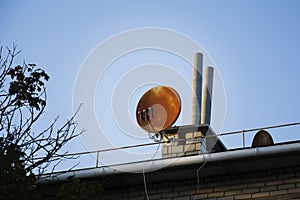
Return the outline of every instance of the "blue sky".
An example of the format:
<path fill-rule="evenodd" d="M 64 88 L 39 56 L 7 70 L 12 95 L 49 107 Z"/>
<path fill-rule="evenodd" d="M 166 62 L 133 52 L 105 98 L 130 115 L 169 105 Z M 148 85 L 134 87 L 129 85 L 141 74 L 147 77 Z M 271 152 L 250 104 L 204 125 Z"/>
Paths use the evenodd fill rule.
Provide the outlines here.
<path fill-rule="evenodd" d="M 60 0 L 45 1 L 15 1 L 1 0 L 0 5 L 0 38 L 1 44 L 10 46 L 15 42 L 22 51 L 18 59 L 36 63 L 44 68 L 52 76 L 48 84 L 48 105 L 45 120 L 40 123 L 44 124 L 60 114 L 62 121 L 72 115 L 72 96 L 74 84 L 81 65 L 95 47 L 100 43 L 112 36 L 131 29 L 147 27 L 157 27 L 171 29 L 182 33 L 190 37 L 204 47 L 214 61 L 222 78 L 226 94 L 226 114 L 223 131 L 231 131 L 299 121 L 300 105 L 299 83 L 300 67 L 300 39 L 300 2 L 295 0 L 280 1 L 262 0 L 253 1 L 231 0 L 225 1 L 217 0 L 209 1 L 195 0 L 185 1 L 181 0 L 149 1 L 84 1 Z M 300 138 L 300 133 L 287 128 L 284 136 L 275 135 L 277 141 Z M 228 140 L 224 138 L 225 144 L 234 147 L 242 144 L 238 138 Z M 83 148 L 75 142 L 71 148 L 73 152 Z"/>

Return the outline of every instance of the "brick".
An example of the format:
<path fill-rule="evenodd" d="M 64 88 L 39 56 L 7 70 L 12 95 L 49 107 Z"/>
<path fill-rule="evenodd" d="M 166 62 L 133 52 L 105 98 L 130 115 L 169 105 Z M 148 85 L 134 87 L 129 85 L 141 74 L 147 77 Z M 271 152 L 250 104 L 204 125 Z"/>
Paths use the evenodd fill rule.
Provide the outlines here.
<path fill-rule="evenodd" d="M 175 157 L 175 155 L 173 154 L 164 154 L 163 153 L 162 158 L 168 158 Z"/>
<path fill-rule="evenodd" d="M 278 185 L 278 190 L 286 189 L 290 189 L 295 188 L 295 184 L 281 184 L 283 185 Z"/>
<path fill-rule="evenodd" d="M 276 191 L 277 190 L 277 186 L 275 185 L 271 186 L 268 186 L 260 188 L 260 192 L 272 191 Z"/>
<path fill-rule="evenodd" d="M 221 197 L 217 199 L 219 200 L 234 200 L 234 196 L 231 196 L 227 197 Z"/>
<path fill-rule="evenodd" d="M 278 180 L 276 173 L 275 175 L 267 175 L 263 177 L 261 177 L 258 179 L 262 182 L 276 180 Z"/>
<path fill-rule="evenodd" d="M 239 195 L 235 196 L 235 199 L 237 200 L 246 199 L 250 199 L 251 198 L 251 194 L 242 194 L 244 195 Z"/>
<path fill-rule="evenodd" d="M 208 187 L 218 187 L 223 185 L 225 184 L 221 181 L 214 181 L 216 182 L 212 182 L 208 183 Z"/>
<path fill-rule="evenodd" d="M 209 183 L 213 181 L 213 178 L 211 177 L 207 177 L 206 179 L 205 177 L 205 182 Z"/>
<path fill-rule="evenodd" d="M 271 194 L 268 192 L 262 192 L 258 193 L 252 194 L 252 198 L 256 198 L 269 196 Z"/>
<path fill-rule="evenodd" d="M 222 197 L 216 199 L 220 200 L 234 200 L 234 196 L 228 196 L 226 197 Z"/>
<path fill-rule="evenodd" d="M 271 196 L 276 195 L 280 195 L 289 193 L 286 191 L 288 190 L 278 190 L 276 191 L 271 191 L 270 194 Z"/>
<path fill-rule="evenodd" d="M 220 197 L 224 196 L 224 192 L 212 192 L 214 193 L 209 193 L 208 195 L 209 199 L 211 197 Z"/>
<path fill-rule="evenodd" d="M 280 174 L 278 175 L 278 179 L 282 179 L 295 177 L 296 174 L 294 173 L 288 173 L 284 174 Z"/>
<path fill-rule="evenodd" d="M 266 177 L 266 173 L 267 175 L 266 171 L 260 171 L 262 172 L 258 172 L 253 175 L 256 177 L 262 178 Z"/>
<path fill-rule="evenodd" d="M 277 176 L 264 176 L 266 177 L 262 177 L 261 176 L 260 181 L 272 181 L 277 179 Z"/>
<path fill-rule="evenodd" d="M 265 182 L 258 182 L 256 183 L 252 183 L 248 184 L 249 189 L 250 188 L 259 187 L 264 187 L 265 186 Z"/>
<path fill-rule="evenodd" d="M 163 198 L 169 198 L 178 197 L 179 195 L 179 193 L 177 192 L 173 192 L 171 193 L 164 193 L 162 194 Z"/>
<path fill-rule="evenodd" d="M 194 195 L 195 195 L 196 192 L 193 190 L 186 190 L 188 191 L 183 191 L 179 192 L 179 195 L 182 196 L 191 195 L 189 196 Z"/>
<path fill-rule="evenodd" d="M 163 147 L 161 153 L 164 154 L 168 154 L 168 148 Z"/>
<path fill-rule="evenodd" d="M 202 199 L 207 198 L 207 194 L 206 193 L 204 194 L 198 194 L 196 199 Z"/>
<path fill-rule="evenodd" d="M 279 174 L 275 171 L 277 170 L 269 170 L 266 172 L 267 176 L 273 176 Z M 277 179 L 277 176 L 276 177 Z"/>
<path fill-rule="evenodd" d="M 293 172 L 291 173 L 295 172 L 295 169 L 297 172 L 297 168 L 293 167 L 289 167 L 291 168 L 284 168 L 278 169 L 276 170 L 278 174 L 288 173 Z"/>
<path fill-rule="evenodd" d="M 158 185 L 161 186 L 158 188 L 170 188 L 170 186 L 176 186 L 177 184 L 177 182 L 173 182 L 175 181 L 171 182 L 164 182 Z M 171 191 L 173 190 L 169 190 L 167 191 Z"/>
<path fill-rule="evenodd" d="M 225 192 L 225 196 L 236 195 L 242 194 L 242 191 L 240 190 L 233 190 L 235 191 L 231 191 Z"/>
<path fill-rule="evenodd" d="M 286 179 L 285 178 L 284 183 L 300 183 L 300 177 L 296 177 L 298 178 L 294 178 Z"/>
<path fill-rule="evenodd" d="M 300 193 L 300 188 L 295 188 L 293 189 L 288 189 L 288 193 Z"/>
<path fill-rule="evenodd" d="M 215 176 L 217 177 L 213 177 L 213 181 L 216 181 L 221 182 L 223 180 L 221 176 Z"/>
<path fill-rule="evenodd" d="M 183 182 L 185 184 L 183 185 L 188 184 L 194 185 L 192 184 L 197 184 L 197 180 L 195 179 L 189 179 L 191 180 L 185 180 L 187 181 Z M 203 187 L 205 185 L 206 188 L 206 184 L 202 183 L 201 184 Z M 202 182 L 201 179 L 200 182 Z"/>
<path fill-rule="evenodd" d="M 239 185 L 241 182 L 241 180 L 226 180 L 225 183 L 227 185 Z"/>
<path fill-rule="evenodd" d="M 201 144 L 199 143 L 194 144 L 196 145 L 196 149 L 198 152 L 201 148 Z"/>
<path fill-rule="evenodd" d="M 194 144 L 187 144 L 189 145 L 184 145 L 184 149 L 185 153 L 187 151 L 195 151 L 196 149 L 196 145 Z"/>
<path fill-rule="evenodd" d="M 179 145 L 177 146 L 173 146 L 171 150 L 173 154 L 174 153 L 179 153 L 183 152 L 183 145 Z"/>
<path fill-rule="evenodd" d="M 109 193 L 105 193 L 106 198 L 111 199 L 122 199 L 123 198 L 123 194 L 121 193 L 112 193 L 114 194 Z"/>
<path fill-rule="evenodd" d="M 130 200 L 140 200 L 144 199 L 144 196 L 140 196 L 136 197 L 130 197 Z"/>
<path fill-rule="evenodd" d="M 194 138 L 194 133 L 193 132 L 189 132 L 185 134 L 185 138 L 190 139 Z"/>
<path fill-rule="evenodd" d="M 281 180 L 274 180 L 276 181 L 271 181 L 266 183 L 266 186 L 276 185 L 280 185 L 284 182 Z"/>
<path fill-rule="evenodd" d="M 200 132 L 194 132 L 194 137 L 197 138 L 202 136 L 202 133 Z"/>
<path fill-rule="evenodd" d="M 232 190 L 237 189 L 241 189 L 246 188 L 249 186 L 246 184 L 239 184 L 237 185 L 232 185 L 231 188 Z"/>
<path fill-rule="evenodd" d="M 174 191 L 183 191 L 190 190 L 192 187 L 192 185 L 184 185 L 180 186 L 176 186 L 174 187 Z"/>
<path fill-rule="evenodd" d="M 259 188 L 249 188 L 247 189 L 243 189 L 242 192 L 244 194 L 250 194 L 259 192 Z"/>
<path fill-rule="evenodd" d="M 225 191 L 229 191 L 231 187 L 229 185 L 227 186 L 215 187 L 214 190 L 214 192 Z"/>
<path fill-rule="evenodd" d="M 198 194 L 209 193 L 213 192 L 213 188 L 206 188 L 202 189 L 200 188 L 198 192 Z"/>
<path fill-rule="evenodd" d="M 179 197 L 172 199 L 175 200 L 190 200 L 190 197 L 188 196 L 184 196 L 186 197 Z"/>
<path fill-rule="evenodd" d="M 156 199 L 161 199 L 162 197 L 162 195 L 160 194 L 151 194 L 153 195 L 149 195 L 149 199 L 153 200 Z"/>

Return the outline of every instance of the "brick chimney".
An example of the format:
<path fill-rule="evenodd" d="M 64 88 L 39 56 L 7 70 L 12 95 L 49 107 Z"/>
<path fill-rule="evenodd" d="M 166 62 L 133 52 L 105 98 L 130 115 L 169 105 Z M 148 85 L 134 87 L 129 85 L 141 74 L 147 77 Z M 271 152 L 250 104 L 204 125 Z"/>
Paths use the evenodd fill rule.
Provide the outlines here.
<path fill-rule="evenodd" d="M 212 91 L 213 85 L 213 67 L 208 67 L 204 69 L 204 77 L 203 74 L 203 55 L 200 53 L 195 53 L 194 57 L 193 76 L 192 118 L 192 125 L 173 127 L 164 130 L 164 134 L 166 134 L 171 142 L 163 144 L 162 153 L 162 158 L 185 156 L 196 155 L 209 152 L 216 151 L 221 151 L 227 149 L 215 135 L 212 129 L 210 128 L 211 110 Z"/>

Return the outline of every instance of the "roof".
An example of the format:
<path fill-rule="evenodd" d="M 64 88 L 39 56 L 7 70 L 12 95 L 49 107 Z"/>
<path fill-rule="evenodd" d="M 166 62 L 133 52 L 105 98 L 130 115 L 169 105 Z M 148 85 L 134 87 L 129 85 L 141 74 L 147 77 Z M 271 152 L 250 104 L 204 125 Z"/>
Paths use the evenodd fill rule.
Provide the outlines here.
<path fill-rule="evenodd" d="M 142 172 L 143 168 L 147 173 L 147 182 L 151 183 L 151 182 L 186 179 L 196 177 L 196 171 L 201 165 L 205 164 L 205 167 L 202 168 L 199 175 L 203 177 L 213 176 L 225 174 L 250 172 L 274 168 L 281 168 L 299 165 L 300 161 L 300 141 L 294 141 L 296 142 L 283 143 L 265 147 L 247 148 L 231 150 L 220 152 L 181 157 L 177 158 L 170 158 L 151 160 L 136 162 L 126 163 L 113 166 L 103 166 L 96 168 L 92 168 L 69 171 L 64 173 L 62 172 L 42 177 L 39 181 L 40 183 L 62 181 L 66 181 L 69 177 L 83 178 L 87 178 L 91 179 L 100 177 L 104 178 L 108 176 L 111 177 L 103 183 L 105 187 L 116 187 L 125 182 L 130 185 L 133 184 L 138 184 L 142 182 L 140 176 L 136 176 L 136 172 Z M 166 166 L 157 170 L 148 172 L 153 165 L 158 166 Z"/>

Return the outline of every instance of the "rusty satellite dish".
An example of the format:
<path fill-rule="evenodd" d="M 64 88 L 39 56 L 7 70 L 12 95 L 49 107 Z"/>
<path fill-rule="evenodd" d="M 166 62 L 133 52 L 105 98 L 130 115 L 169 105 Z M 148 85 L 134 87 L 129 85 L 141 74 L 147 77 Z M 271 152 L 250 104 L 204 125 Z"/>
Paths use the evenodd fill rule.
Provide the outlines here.
<path fill-rule="evenodd" d="M 181 109 L 181 100 L 179 94 L 173 88 L 165 86 L 158 86 L 150 89 L 142 96 L 138 103 L 136 110 L 136 119 L 140 127 L 149 133 L 155 133 L 157 137 L 157 135 L 163 130 L 171 126 L 177 119 L 180 113 Z"/>

